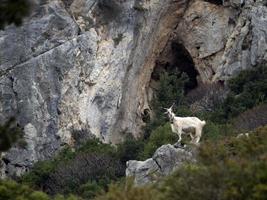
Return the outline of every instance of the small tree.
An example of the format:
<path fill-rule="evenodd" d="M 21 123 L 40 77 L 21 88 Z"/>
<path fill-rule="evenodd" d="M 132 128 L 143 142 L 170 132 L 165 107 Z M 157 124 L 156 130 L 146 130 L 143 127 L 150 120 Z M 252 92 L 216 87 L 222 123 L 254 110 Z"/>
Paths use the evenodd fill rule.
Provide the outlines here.
<path fill-rule="evenodd" d="M 13 23 L 18 26 L 19 25 L 23 24 L 22 23 L 23 18 L 29 15 L 30 14 L 30 10 L 32 5 L 30 0 L 2 0 L 0 4 L 0 31 L 2 28 L 3 30 L 5 26 Z"/>
<path fill-rule="evenodd" d="M 22 136 L 21 131 L 17 126 L 15 120 L 15 118 L 10 118 L 4 125 L 0 126 L 0 155 L 2 151 L 3 152 L 4 152 L 11 148 L 13 144 L 17 142 L 21 137 Z"/>

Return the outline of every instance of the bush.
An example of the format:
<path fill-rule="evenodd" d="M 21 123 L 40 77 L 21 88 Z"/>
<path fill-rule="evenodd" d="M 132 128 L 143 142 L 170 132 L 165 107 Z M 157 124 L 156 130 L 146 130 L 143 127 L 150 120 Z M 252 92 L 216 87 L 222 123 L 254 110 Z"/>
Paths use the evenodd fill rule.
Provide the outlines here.
<path fill-rule="evenodd" d="M 267 87 L 267 65 L 263 65 L 253 69 L 241 71 L 239 75 L 229 80 L 228 84 L 231 91 L 226 100 L 223 104 L 223 110 L 225 118 L 228 119 L 232 118 L 245 111 L 257 105 L 267 102 L 267 93 L 266 95 Z"/>
<path fill-rule="evenodd" d="M 237 117 L 234 119 L 233 120 L 233 125 L 237 131 L 238 130 L 239 132 L 244 131 L 250 131 L 260 126 L 263 126 L 267 124 L 267 104 L 262 104 L 242 113 Z"/>
<path fill-rule="evenodd" d="M 166 125 L 160 126 L 153 131 L 152 132 L 149 138 L 144 147 L 144 151 L 140 156 L 140 158 L 145 159 L 146 159 L 152 156 L 154 153 L 156 149 L 165 144 L 171 143 L 172 144 L 178 141 L 178 136 L 174 133 L 171 130 L 170 122 L 165 124 Z"/>
<path fill-rule="evenodd" d="M 152 186 L 138 187 L 133 187 L 130 182 L 121 186 L 117 185 L 112 185 L 107 193 L 96 198 L 98 200 L 129 199 L 134 199 L 175 200 L 179 199 L 194 200 L 212 200 L 216 199 L 225 200 L 233 199 L 238 200 L 265 200 L 267 195 L 267 125 L 253 132 L 247 137 L 228 136 L 221 140 L 211 141 L 206 141 L 200 146 L 197 161 L 196 163 L 186 164 L 180 168 L 173 174 Z"/>
<path fill-rule="evenodd" d="M 60 164 L 53 173 L 50 174 L 48 180 L 45 182 L 44 189 L 46 191 L 50 194 L 54 194 L 58 193 L 65 194 L 73 193 L 78 194 L 80 187 L 84 188 L 84 184 L 88 183 L 88 181 L 94 182 L 98 183 L 103 186 L 103 190 L 112 180 L 116 180 L 124 175 L 124 169 L 120 162 L 116 158 L 116 157 L 111 155 L 98 153 L 81 153 L 83 154 L 78 154 L 75 158 L 65 164 L 65 163 Z"/>
<path fill-rule="evenodd" d="M 6 26 L 13 23 L 18 26 L 22 24 L 24 18 L 30 14 L 30 12 L 32 5 L 32 1 L 28 0 L 15 0 L 17 1 L 11 0 L 7 0 L 5 1 L 1 1 L 0 8 L 0 30 L 5 28 L 4 27 Z"/>
<path fill-rule="evenodd" d="M 203 84 L 199 84 L 197 88 L 192 90 L 186 95 L 185 100 L 186 104 L 187 104 L 190 106 L 195 104 L 199 104 L 199 105 L 203 111 L 208 111 L 213 110 L 216 106 L 217 105 L 223 103 L 224 98 L 226 91 L 224 87 L 219 83 L 201 83 Z"/>
<path fill-rule="evenodd" d="M 54 198 L 49 197 L 48 195 L 44 193 L 39 191 L 35 191 L 28 187 L 28 186 L 16 183 L 16 182 L 9 180 L 0 180 L 0 199 L 3 200 L 53 200 L 51 199 L 58 200 L 76 200 L 80 199 L 72 195 L 68 196 L 70 197 L 57 196 Z"/>
<path fill-rule="evenodd" d="M 101 189 L 106 189 L 108 184 L 113 180 L 117 180 L 124 175 L 125 167 L 119 158 L 116 148 L 108 144 L 103 144 L 97 139 L 92 139 L 76 150 L 69 148 L 63 149 L 53 160 L 37 162 L 31 171 L 23 176 L 20 181 L 31 186 L 31 187 L 42 190 L 54 195 L 58 193 L 65 194 L 74 193 L 78 194 L 81 190 L 85 196 L 93 196 L 93 193 L 99 191 L 99 188 L 94 188 L 93 184 L 97 183 Z M 84 191 L 85 188 L 91 188 L 90 191 Z"/>
<path fill-rule="evenodd" d="M 128 138 L 122 143 L 117 145 L 117 150 L 118 158 L 125 166 L 126 164 L 126 162 L 130 160 L 138 160 L 139 158 L 140 153 L 143 152 L 144 146 L 144 141 L 142 140 L 136 140 L 132 138 Z"/>
<path fill-rule="evenodd" d="M 222 139 L 227 136 L 236 134 L 231 124 L 218 124 L 213 122 L 209 120 L 206 123 L 206 124 L 203 129 L 202 137 L 202 141 L 211 140 L 217 140 Z"/>
<path fill-rule="evenodd" d="M 103 189 L 106 185 L 106 183 L 102 183 L 101 181 L 95 182 L 97 181 L 90 181 L 85 184 L 80 186 L 78 190 L 78 194 L 84 198 L 87 199 L 93 199 L 94 197 L 104 191 L 103 190 Z"/>
<path fill-rule="evenodd" d="M 256 131 L 248 137 L 239 138 L 233 137 L 229 137 L 224 140 L 220 140 L 216 142 L 207 142 L 201 146 L 199 154 L 198 163 L 185 166 L 173 175 L 169 177 L 161 188 L 164 193 L 164 199 L 200 199 L 210 200 L 215 199 L 238 199 L 242 200 L 251 199 L 266 199 L 267 175 L 266 173 L 267 169 L 267 126 Z"/>
<path fill-rule="evenodd" d="M 148 138 L 152 130 L 153 130 L 157 127 L 162 125 L 166 123 L 168 119 L 167 118 L 164 114 L 165 110 L 163 109 L 170 107 L 175 102 L 177 106 L 178 105 L 182 102 L 184 95 L 184 91 L 185 83 L 188 82 L 188 77 L 186 74 L 178 72 L 166 73 L 168 72 L 164 71 L 160 73 L 159 78 L 159 87 L 152 102 L 152 108 L 153 112 L 156 117 L 153 117 L 151 121 L 147 124 L 144 131 L 145 135 L 145 138 Z"/>
<path fill-rule="evenodd" d="M 135 187 L 132 180 L 129 180 L 125 182 L 127 183 L 121 184 L 112 184 L 109 188 L 109 189 L 108 193 L 98 196 L 95 200 L 147 200 L 156 199 L 158 195 L 158 193 L 152 187 L 146 186 L 139 187 Z"/>
<path fill-rule="evenodd" d="M 22 132 L 20 128 L 18 127 L 17 126 L 15 118 L 10 118 L 9 120 L 2 125 L 0 125 L 0 155 L 1 157 L 1 152 L 4 152 L 11 148 L 14 143 L 21 141 L 22 136 Z"/>

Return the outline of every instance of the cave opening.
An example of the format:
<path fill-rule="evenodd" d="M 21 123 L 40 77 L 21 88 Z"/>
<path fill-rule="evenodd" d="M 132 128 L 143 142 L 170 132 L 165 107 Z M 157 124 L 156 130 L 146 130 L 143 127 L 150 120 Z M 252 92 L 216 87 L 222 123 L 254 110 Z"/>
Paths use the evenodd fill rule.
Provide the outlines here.
<path fill-rule="evenodd" d="M 199 74 L 195 67 L 195 65 L 192 58 L 190 54 L 184 46 L 183 44 L 176 42 L 172 42 L 168 45 L 167 49 L 165 49 L 157 60 L 151 77 L 151 82 L 158 82 L 160 79 L 160 74 L 166 72 L 169 74 L 173 74 L 179 76 L 183 73 L 187 75 L 189 80 L 185 83 L 184 89 L 185 93 L 187 93 L 191 90 L 197 87 L 198 84 L 197 77 Z"/>
<path fill-rule="evenodd" d="M 223 0 L 204 0 L 204 1 L 217 5 L 223 5 Z"/>
<path fill-rule="evenodd" d="M 183 96 L 187 94 L 198 86 L 198 76 L 199 74 L 195 66 L 192 56 L 182 43 L 173 40 L 168 42 L 168 43 L 160 54 L 157 58 L 151 76 L 148 95 L 149 104 L 151 105 L 149 109 L 144 109 L 142 119 L 146 123 L 151 123 L 151 126 L 160 125 L 166 121 L 166 117 L 163 113 L 163 109 L 173 104 L 174 102 L 177 106 L 182 102 Z M 150 133 L 148 130 L 146 132 Z"/>

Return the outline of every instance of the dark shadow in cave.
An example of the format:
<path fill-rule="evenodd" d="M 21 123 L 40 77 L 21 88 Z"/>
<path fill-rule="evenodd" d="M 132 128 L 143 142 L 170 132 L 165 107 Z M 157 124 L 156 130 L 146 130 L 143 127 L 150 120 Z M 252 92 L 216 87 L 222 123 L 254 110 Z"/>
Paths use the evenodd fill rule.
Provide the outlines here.
<path fill-rule="evenodd" d="M 198 83 L 197 80 L 198 72 L 195 67 L 193 60 L 190 54 L 184 46 L 183 44 L 175 42 L 172 42 L 168 48 L 169 49 L 165 50 L 158 60 L 157 59 L 156 65 L 152 74 L 151 79 L 155 81 L 159 81 L 160 77 L 160 74 L 164 71 L 168 72 L 170 74 L 177 74 L 186 73 L 190 81 L 185 84 L 185 93 L 186 93 L 193 89 L 197 87 Z"/>
<path fill-rule="evenodd" d="M 190 54 L 182 44 L 178 43 L 172 43 L 172 51 L 174 55 L 174 60 L 173 67 L 174 67 L 187 74 L 189 78 L 189 82 L 187 82 L 185 86 L 185 90 L 186 92 L 195 88 L 198 84 L 197 80 L 198 72 L 195 68 L 195 66 L 192 58 Z"/>
<path fill-rule="evenodd" d="M 204 1 L 217 5 L 223 5 L 223 0 L 204 0 Z"/>

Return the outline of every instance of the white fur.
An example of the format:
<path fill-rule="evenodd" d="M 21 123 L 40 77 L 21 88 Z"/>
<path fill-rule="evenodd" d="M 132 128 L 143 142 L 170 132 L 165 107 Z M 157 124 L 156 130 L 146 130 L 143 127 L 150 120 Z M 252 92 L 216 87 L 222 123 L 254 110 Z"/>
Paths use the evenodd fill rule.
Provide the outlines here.
<path fill-rule="evenodd" d="M 202 130 L 206 123 L 205 121 L 202 121 L 196 117 L 177 117 L 172 111 L 172 107 L 168 109 L 166 109 L 166 110 L 171 122 L 171 128 L 173 132 L 177 134 L 179 138 L 178 142 L 180 142 L 182 139 L 182 134 L 185 133 L 190 134 L 191 140 L 191 142 L 196 144 L 199 143 L 200 139 L 202 135 Z M 194 136 L 193 133 L 193 132 L 195 132 Z"/>

